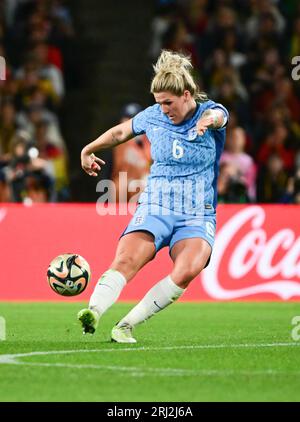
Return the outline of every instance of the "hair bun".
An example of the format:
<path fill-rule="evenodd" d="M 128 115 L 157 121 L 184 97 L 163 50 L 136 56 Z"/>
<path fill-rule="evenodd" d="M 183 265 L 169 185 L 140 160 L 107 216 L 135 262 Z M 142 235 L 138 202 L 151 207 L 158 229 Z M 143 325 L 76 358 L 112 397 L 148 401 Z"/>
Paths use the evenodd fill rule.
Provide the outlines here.
<path fill-rule="evenodd" d="M 173 73 L 175 71 L 181 73 L 184 68 L 189 71 L 193 68 L 190 57 L 183 56 L 183 55 L 166 50 L 163 50 L 157 62 L 153 67 L 156 74 L 162 72 L 169 73 L 169 72 Z"/>

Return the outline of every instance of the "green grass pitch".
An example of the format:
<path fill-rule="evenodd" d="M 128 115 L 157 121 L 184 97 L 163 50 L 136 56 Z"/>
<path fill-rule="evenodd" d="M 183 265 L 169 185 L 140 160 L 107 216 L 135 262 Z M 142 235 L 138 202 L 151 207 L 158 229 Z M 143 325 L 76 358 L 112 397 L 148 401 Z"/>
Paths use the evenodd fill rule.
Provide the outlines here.
<path fill-rule="evenodd" d="M 293 327 L 291 320 L 296 315 L 300 315 L 300 303 L 176 303 L 136 329 L 134 334 L 139 342 L 130 346 L 110 343 L 110 331 L 113 325 L 131 308 L 133 304 L 120 303 L 113 306 L 102 318 L 96 334 L 83 336 L 76 319 L 77 312 L 87 304 L 63 303 L 0 303 L 0 315 L 6 320 L 6 341 L 0 341 L 0 401 L 65 401 L 134 402 L 145 401 L 152 402 L 251 401 L 300 401 L 300 341 L 293 341 L 291 334 Z"/>

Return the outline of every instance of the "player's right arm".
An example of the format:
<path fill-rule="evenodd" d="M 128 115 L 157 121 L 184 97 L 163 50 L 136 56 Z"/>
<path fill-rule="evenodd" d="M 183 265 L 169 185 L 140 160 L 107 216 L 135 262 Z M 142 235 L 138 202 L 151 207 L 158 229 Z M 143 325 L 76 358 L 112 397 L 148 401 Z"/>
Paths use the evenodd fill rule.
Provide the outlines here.
<path fill-rule="evenodd" d="M 87 145 L 82 149 L 81 156 L 81 164 L 84 171 L 91 176 L 97 176 L 101 169 L 100 165 L 104 165 L 106 163 L 104 161 L 97 157 L 94 153 L 103 149 L 114 147 L 120 144 L 125 142 L 134 137 L 132 126 L 132 118 L 110 129 L 104 133 L 95 140 Z"/>

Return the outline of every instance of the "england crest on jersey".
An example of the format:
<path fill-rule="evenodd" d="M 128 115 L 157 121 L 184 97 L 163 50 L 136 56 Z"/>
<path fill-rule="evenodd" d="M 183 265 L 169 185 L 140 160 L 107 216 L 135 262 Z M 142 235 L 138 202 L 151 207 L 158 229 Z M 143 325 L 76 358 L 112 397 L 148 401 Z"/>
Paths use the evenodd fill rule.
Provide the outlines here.
<path fill-rule="evenodd" d="M 133 224 L 136 226 L 139 225 L 143 224 L 144 220 L 145 220 L 145 216 L 143 215 L 140 215 L 136 216 Z"/>
<path fill-rule="evenodd" d="M 188 140 L 191 141 L 195 140 L 197 137 L 197 129 L 198 128 L 194 127 L 188 131 Z"/>

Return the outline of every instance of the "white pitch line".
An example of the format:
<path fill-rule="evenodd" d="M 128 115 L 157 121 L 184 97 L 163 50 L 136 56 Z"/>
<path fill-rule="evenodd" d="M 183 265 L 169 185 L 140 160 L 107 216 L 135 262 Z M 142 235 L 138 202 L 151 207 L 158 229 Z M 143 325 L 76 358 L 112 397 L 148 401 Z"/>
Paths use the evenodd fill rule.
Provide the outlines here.
<path fill-rule="evenodd" d="M 264 375 L 300 376 L 300 371 L 291 372 L 268 369 L 256 371 L 254 370 L 238 370 L 234 369 L 222 370 L 194 370 L 182 368 L 158 368 L 130 367 L 107 365 L 83 364 L 56 363 L 30 362 L 19 361 L 19 358 L 25 357 L 38 356 L 59 355 L 63 354 L 86 353 L 119 352 L 148 351 L 192 350 L 211 349 L 238 348 L 262 348 L 291 347 L 300 346 L 300 343 L 292 342 L 284 343 L 231 344 L 197 345 L 174 346 L 158 347 L 136 347 L 97 349 L 86 349 L 32 352 L 24 353 L 0 355 L 0 364 L 9 364 L 33 366 L 56 367 L 83 369 L 93 369 L 113 371 L 133 376 L 137 376 L 141 377 L 146 376 L 217 376 L 243 375 L 245 376 Z"/>
<path fill-rule="evenodd" d="M 144 351 L 158 351 L 181 350 L 190 350 L 213 349 L 236 348 L 261 348 L 284 347 L 299 347 L 300 343 L 294 342 L 283 342 L 279 343 L 258 343 L 254 344 L 248 343 L 234 344 L 190 345 L 176 346 L 154 347 L 132 347 L 100 349 L 87 349 L 65 350 L 61 350 L 30 352 L 26 353 L 12 354 L 0 355 L 0 363 L 10 363 L 7 361 L 14 360 L 20 357 L 24 357 L 44 355 L 61 354 L 84 353 L 121 352 Z"/>
<path fill-rule="evenodd" d="M 160 375 L 160 376 L 197 375 L 197 371 L 188 369 L 180 368 L 164 368 L 140 367 L 109 365 L 82 364 L 55 363 L 48 363 L 26 362 L 17 362 L 16 360 L 15 364 L 20 365 L 51 367 L 75 368 L 78 369 L 96 369 L 114 371 L 119 371 L 127 373 L 131 375 L 139 375 L 137 376 L 151 375 L 155 376 Z M 205 372 L 211 372 L 206 370 L 205 370 Z"/>
<path fill-rule="evenodd" d="M 300 376 L 300 371 L 290 371 L 292 372 L 271 369 L 259 370 L 253 370 L 249 369 L 245 370 L 233 369 L 218 370 L 214 369 L 194 370 L 179 368 L 163 368 L 127 367 L 108 365 L 80 364 L 54 363 L 20 362 L 16 361 L 6 363 L 13 363 L 17 365 L 45 367 L 57 367 L 77 369 L 90 369 L 112 371 L 118 371 L 119 375 L 128 375 L 137 377 L 150 376 L 159 376 L 163 377 L 170 376 L 181 376 L 208 377 L 237 376 L 235 375 L 244 376 L 290 376 Z"/>

